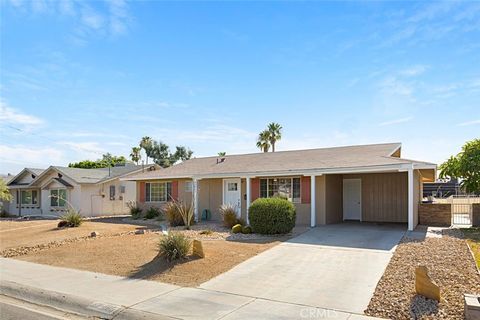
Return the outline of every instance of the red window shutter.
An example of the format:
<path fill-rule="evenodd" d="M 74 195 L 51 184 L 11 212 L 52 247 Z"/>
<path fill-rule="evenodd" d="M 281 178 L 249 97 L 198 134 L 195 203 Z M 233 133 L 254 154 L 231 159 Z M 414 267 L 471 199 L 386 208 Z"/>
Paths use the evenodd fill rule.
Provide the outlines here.
<path fill-rule="evenodd" d="M 259 196 L 260 191 L 259 188 L 259 178 L 254 178 L 252 179 L 251 180 L 251 200 L 252 202 L 256 200 Z"/>
<path fill-rule="evenodd" d="M 145 182 L 139 182 L 139 202 L 145 202 L 146 186 Z"/>
<path fill-rule="evenodd" d="M 178 180 L 174 180 L 173 182 L 172 180 L 172 192 L 171 196 L 174 200 L 178 200 Z"/>
<path fill-rule="evenodd" d="M 301 177 L 301 202 L 304 203 L 310 203 L 311 201 L 311 188 L 310 190 L 311 184 L 311 178 L 308 176 L 303 176 L 305 177 Z"/>

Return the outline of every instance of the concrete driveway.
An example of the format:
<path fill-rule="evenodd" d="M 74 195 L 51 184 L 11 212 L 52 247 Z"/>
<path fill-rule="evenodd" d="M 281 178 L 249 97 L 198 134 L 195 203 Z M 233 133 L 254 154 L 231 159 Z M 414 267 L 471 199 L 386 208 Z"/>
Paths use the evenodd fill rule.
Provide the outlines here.
<path fill-rule="evenodd" d="M 315 307 L 325 308 L 361 314 L 366 308 L 398 242 L 406 231 L 405 227 L 393 225 L 381 225 L 354 223 L 344 223 L 318 227 L 262 253 L 238 265 L 231 270 L 199 286 L 205 289 Z"/>

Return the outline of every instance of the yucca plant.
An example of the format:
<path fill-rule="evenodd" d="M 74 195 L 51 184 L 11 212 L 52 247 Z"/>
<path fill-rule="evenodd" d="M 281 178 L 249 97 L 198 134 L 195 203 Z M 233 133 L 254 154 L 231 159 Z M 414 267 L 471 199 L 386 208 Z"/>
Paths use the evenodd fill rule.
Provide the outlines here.
<path fill-rule="evenodd" d="M 191 241 L 187 237 L 180 233 L 171 232 L 167 235 L 161 238 L 159 244 L 159 254 L 164 257 L 167 261 L 171 261 L 183 258 L 185 258 L 189 252 L 191 245 Z"/>
<path fill-rule="evenodd" d="M 184 225 L 185 225 L 185 229 L 189 230 L 193 222 L 194 211 L 193 206 L 184 204 L 183 202 L 178 201 L 174 199 L 172 199 L 172 203 L 175 208 L 177 212 L 181 217 Z"/>
<path fill-rule="evenodd" d="M 237 218 L 237 210 L 236 206 L 227 203 L 220 206 L 219 211 L 222 217 L 223 222 L 225 227 L 230 228 L 231 228 L 239 222 Z"/>
<path fill-rule="evenodd" d="M 67 213 L 60 217 L 61 221 L 61 224 L 68 227 L 79 227 L 83 222 L 83 218 L 79 211 L 76 210 L 72 208 L 67 209 Z"/>

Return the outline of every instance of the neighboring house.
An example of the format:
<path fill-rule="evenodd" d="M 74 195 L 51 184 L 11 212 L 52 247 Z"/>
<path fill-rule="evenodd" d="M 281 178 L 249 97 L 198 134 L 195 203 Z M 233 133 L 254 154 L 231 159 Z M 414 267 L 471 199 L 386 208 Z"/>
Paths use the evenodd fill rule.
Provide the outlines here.
<path fill-rule="evenodd" d="M 115 215 L 129 213 L 127 202 L 136 200 L 136 188 L 133 182 L 119 180 L 133 174 L 138 174 L 144 171 L 155 170 L 160 167 L 155 165 L 146 167 L 129 165 L 107 168 L 93 169 L 85 169 L 54 166 L 44 169 L 25 168 L 7 184 L 13 196 L 12 200 L 6 209 L 8 213 L 16 215 L 56 215 L 62 215 L 68 208 L 69 204 L 85 216 Z"/>
<path fill-rule="evenodd" d="M 418 223 L 418 205 L 422 198 L 422 182 L 434 181 L 436 174 L 436 164 L 399 158 L 401 156 L 401 143 L 381 144 L 263 153 L 232 155 L 191 159 L 163 170 L 133 175 L 124 180 L 137 181 L 137 200 L 141 207 L 161 206 L 171 197 L 187 203 L 193 203 L 196 221 L 201 219 L 203 210 L 207 209 L 211 211 L 213 220 L 221 220 L 218 210 L 221 204 L 229 203 L 237 206 L 239 215 L 248 221 L 248 208 L 252 201 L 260 197 L 270 197 L 281 194 L 286 197 L 296 205 L 297 224 L 314 226 L 351 220 L 374 222 L 389 222 L 408 223 L 408 227 L 411 231 Z"/>
<path fill-rule="evenodd" d="M 13 175 L 9 173 L 10 174 L 4 174 L 0 175 L 0 179 L 4 181 L 6 186 L 14 176 Z M 7 209 L 10 203 L 9 201 L 1 201 L 0 199 L 0 212 L 6 211 L 6 207 Z"/>

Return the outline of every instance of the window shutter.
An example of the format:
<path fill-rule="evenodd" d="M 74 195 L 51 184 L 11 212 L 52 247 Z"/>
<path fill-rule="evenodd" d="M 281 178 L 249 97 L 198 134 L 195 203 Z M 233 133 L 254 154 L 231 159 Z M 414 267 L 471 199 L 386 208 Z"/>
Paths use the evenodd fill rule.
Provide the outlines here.
<path fill-rule="evenodd" d="M 139 202 L 145 202 L 146 187 L 146 183 L 144 182 L 139 182 Z"/>
<path fill-rule="evenodd" d="M 171 196 L 174 200 L 178 200 L 178 180 L 173 180 L 171 184 Z M 168 199 L 169 201 L 172 199 Z"/>
<path fill-rule="evenodd" d="M 259 198 L 260 190 L 259 185 L 260 187 L 260 183 L 259 178 L 255 178 L 251 179 L 251 200 L 252 202 Z"/>
<path fill-rule="evenodd" d="M 305 176 L 301 177 L 301 202 L 307 204 L 311 202 L 311 191 L 310 189 L 311 185 L 311 181 L 310 183 L 311 178 L 308 176 Z"/>

